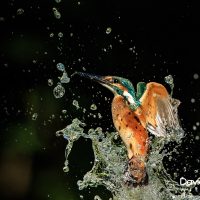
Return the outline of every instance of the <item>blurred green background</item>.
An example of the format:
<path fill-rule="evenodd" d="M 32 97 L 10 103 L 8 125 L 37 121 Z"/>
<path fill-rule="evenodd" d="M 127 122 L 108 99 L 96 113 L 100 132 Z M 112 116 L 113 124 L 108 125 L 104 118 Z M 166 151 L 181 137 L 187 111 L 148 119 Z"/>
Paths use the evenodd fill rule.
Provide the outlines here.
<path fill-rule="evenodd" d="M 59 3 L 53 0 L 49 1 L 45 0 L 41 1 L 10 0 L 0 2 L 0 72 L 1 88 L 0 103 L 1 107 L 0 134 L 0 199 L 46 199 L 65 200 L 87 199 L 93 199 L 95 195 L 100 195 L 102 199 L 109 199 L 112 195 L 103 187 L 86 189 L 79 192 L 76 182 L 92 167 L 93 157 L 91 142 L 81 139 L 76 143 L 70 157 L 70 172 L 66 174 L 62 170 L 65 159 L 64 153 L 67 142 L 63 137 L 56 137 L 55 132 L 65 127 L 76 117 L 87 123 L 86 130 L 90 128 L 100 126 L 105 130 L 114 130 L 110 112 L 110 107 L 112 96 L 110 92 L 98 85 L 87 80 L 81 80 L 75 76 L 69 83 L 64 85 L 65 89 L 64 98 L 56 99 L 53 94 L 53 89 L 59 81 L 58 77 L 62 75 L 56 68 L 56 64 L 60 62 L 64 64 L 69 75 L 77 71 L 86 71 L 90 73 L 104 75 L 116 75 L 128 78 L 135 84 L 140 81 L 156 81 L 164 84 L 164 77 L 169 74 L 173 75 L 175 82 L 174 97 L 181 100 L 182 104 L 179 111 L 182 124 L 187 133 L 187 137 L 183 143 L 183 149 L 179 158 L 173 160 L 171 174 L 175 168 L 187 166 L 186 177 L 195 179 L 199 177 L 193 170 L 200 170 L 199 163 L 199 126 L 198 128 L 200 102 L 199 77 L 200 73 L 199 66 L 199 33 L 196 28 L 199 24 L 199 14 L 197 5 L 187 1 L 183 1 L 171 4 L 167 3 L 136 1 L 100 1 L 96 0 L 68 1 L 63 0 Z M 53 8 L 57 8 L 61 15 L 58 20 L 53 12 Z M 90 105 L 94 103 L 99 107 L 97 111 L 90 110 Z M 80 106 L 78 110 L 73 105 L 73 100 L 78 100 Z M 53 86 L 48 86 L 48 79 L 53 79 Z M 93 117 L 99 113 L 103 115 L 101 119 Z M 111 33 L 106 33 L 107 28 L 111 28 Z M 179 163 L 184 157 L 185 163 Z M 84 114 L 83 107 L 87 110 Z M 62 110 L 68 111 L 64 114 Z M 37 117 L 33 118 L 36 112 Z"/>

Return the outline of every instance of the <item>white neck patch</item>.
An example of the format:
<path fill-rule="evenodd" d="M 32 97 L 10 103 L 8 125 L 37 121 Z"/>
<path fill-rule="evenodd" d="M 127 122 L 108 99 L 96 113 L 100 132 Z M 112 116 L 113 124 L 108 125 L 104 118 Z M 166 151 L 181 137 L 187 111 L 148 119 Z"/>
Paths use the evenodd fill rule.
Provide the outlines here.
<path fill-rule="evenodd" d="M 130 104 L 135 105 L 135 102 L 133 98 L 130 94 L 130 92 L 129 94 L 126 90 L 125 92 L 124 90 L 123 95 L 128 98 L 126 99 L 128 100 Z"/>

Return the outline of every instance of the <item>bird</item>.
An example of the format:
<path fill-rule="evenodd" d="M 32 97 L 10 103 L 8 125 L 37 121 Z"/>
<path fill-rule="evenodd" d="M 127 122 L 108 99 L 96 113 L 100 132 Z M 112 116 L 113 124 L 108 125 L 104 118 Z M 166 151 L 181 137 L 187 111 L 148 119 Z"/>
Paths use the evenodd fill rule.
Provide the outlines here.
<path fill-rule="evenodd" d="M 146 168 L 146 164 L 149 153 L 149 133 L 150 133 L 158 137 L 164 137 L 168 135 L 167 127 L 173 127 L 177 123 L 172 99 L 166 88 L 162 84 L 155 82 L 148 82 L 150 83 L 141 82 L 137 83 L 137 90 L 136 92 L 131 81 L 125 78 L 116 76 L 102 76 L 90 74 L 83 72 L 75 72 L 78 76 L 84 77 L 99 83 L 111 91 L 114 95 L 111 107 L 113 123 L 123 142 L 126 147 L 128 159 L 127 168 L 125 171 L 124 181 L 126 185 L 134 187 L 148 185 L 148 176 Z"/>

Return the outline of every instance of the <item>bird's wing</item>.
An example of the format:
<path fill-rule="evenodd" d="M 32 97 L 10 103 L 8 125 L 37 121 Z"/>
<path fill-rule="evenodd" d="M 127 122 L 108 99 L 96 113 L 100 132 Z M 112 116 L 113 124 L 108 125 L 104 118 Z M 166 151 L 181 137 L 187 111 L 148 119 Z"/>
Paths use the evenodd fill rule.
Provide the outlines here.
<path fill-rule="evenodd" d="M 171 98 L 166 89 L 163 85 L 153 82 L 149 82 L 151 83 L 148 83 L 145 91 L 140 99 L 142 111 L 145 116 L 146 127 L 148 131 L 157 136 L 166 136 L 168 129 L 172 128 L 176 128 L 179 124 L 177 113 L 177 108 L 180 103 L 179 101 Z"/>

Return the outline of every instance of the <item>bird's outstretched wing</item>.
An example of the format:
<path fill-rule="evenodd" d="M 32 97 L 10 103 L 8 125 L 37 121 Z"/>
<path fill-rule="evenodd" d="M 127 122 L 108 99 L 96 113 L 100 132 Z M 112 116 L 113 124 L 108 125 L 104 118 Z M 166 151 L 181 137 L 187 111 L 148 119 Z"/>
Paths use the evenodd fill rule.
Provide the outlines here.
<path fill-rule="evenodd" d="M 153 134 L 157 136 L 166 136 L 169 129 L 173 128 L 177 128 L 179 126 L 179 122 L 177 112 L 177 108 L 180 103 L 180 101 L 171 98 L 166 89 L 163 85 L 153 82 L 151 82 L 146 85 L 146 89 L 140 99 L 142 112 L 144 115 L 147 130 Z"/>

